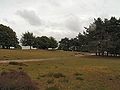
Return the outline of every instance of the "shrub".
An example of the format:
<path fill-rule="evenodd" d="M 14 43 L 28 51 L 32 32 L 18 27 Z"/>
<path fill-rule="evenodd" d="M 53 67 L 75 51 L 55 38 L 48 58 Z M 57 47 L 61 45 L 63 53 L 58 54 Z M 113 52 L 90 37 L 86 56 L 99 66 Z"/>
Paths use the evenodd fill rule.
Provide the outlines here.
<path fill-rule="evenodd" d="M 54 73 L 53 76 L 53 77 L 57 78 L 64 77 L 66 76 L 61 73 Z"/>
<path fill-rule="evenodd" d="M 54 79 L 50 79 L 48 80 L 47 81 L 48 84 L 53 84 L 54 83 Z"/>
<path fill-rule="evenodd" d="M 83 78 L 79 76 L 80 77 L 76 77 L 76 80 L 85 80 Z"/>
<path fill-rule="evenodd" d="M 18 45 L 14 48 L 16 49 L 20 49 L 21 51 L 22 47 L 19 45 Z"/>
<path fill-rule="evenodd" d="M 38 88 L 28 75 L 29 74 L 25 74 L 27 73 L 21 71 L 17 72 L 18 71 L 13 71 L 11 72 L 1 72 L 0 77 L 0 90 L 40 90 Z"/>
<path fill-rule="evenodd" d="M 28 66 L 26 64 L 18 62 L 9 62 L 10 65 L 14 65 L 23 66 Z"/>
<path fill-rule="evenodd" d="M 21 70 L 24 68 L 20 67 L 17 69 Z"/>
<path fill-rule="evenodd" d="M 82 76 L 83 74 L 77 72 L 73 75 L 78 76 Z"/>
<path fill-rule="evenodd" d="M 47 75 L 48 77 L 52 77 L 56 78 L 65 77 L 65 75 L 62 75 L 64 74 L 57 72 L 59 73 L 48 73 Z"/>

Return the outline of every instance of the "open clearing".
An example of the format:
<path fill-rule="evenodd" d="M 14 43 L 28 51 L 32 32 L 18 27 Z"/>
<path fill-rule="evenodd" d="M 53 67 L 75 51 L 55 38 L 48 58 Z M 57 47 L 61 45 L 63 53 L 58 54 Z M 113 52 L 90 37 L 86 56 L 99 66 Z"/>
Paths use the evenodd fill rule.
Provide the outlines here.
<path fill-rule="evenodd" d="M 0 49 L 0 60 L 14 60 L 29 59 L 39 59 L 52 58 L 65 57 L 74 56 L 74 53 L 73 52 L 69 52 L 65 51 L 67 52 L 59 51 L 54 51 L 40 50 L 6 50 Z"/>
<path fill-rule="evenodd" d="M 12 70 L 22 71 L 20 70 L 27 72 L 31 77 L 31 78 L 37 82 L 40 89 L 41 90 L 120 90 L 120 59 L 118 58 L 110 57 L 106 57 L 86 56 L 82 56 L 84 57 L 78 56 L 76 57 L 74 52 L 53 51 L 47 51 L 31 50 L 0 50 L 0 60 L 9 60 L 24 59 L 34 59 L 51 58 L 51 60 L 40 61 L 34 62 L 22 62 L 22 64 L 13 65 L 11 64 L 5 63 L 1 63 L 0 66 L 0 71 L 14 71 Z"/>

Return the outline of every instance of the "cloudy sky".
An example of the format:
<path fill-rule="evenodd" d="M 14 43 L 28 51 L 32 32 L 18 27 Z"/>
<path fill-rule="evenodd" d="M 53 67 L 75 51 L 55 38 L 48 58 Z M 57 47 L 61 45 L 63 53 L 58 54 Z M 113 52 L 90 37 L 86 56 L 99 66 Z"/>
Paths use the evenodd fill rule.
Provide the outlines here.
<path fill-rule="evenodd" d="M 105 18 L 109 18 L 110 16 L 114 16 L 119 17 L 120 15 L 120 0 L 0 0 L 0 23 L 4 24 L 11 27 L 14 31 L 16 31 L 18 37 L 20 38 L 22 33 L 26 32 L 27 31 L 33 32 L 36 36 L 44 36 L 42 35 L 52 36 L 56 38 L 59 40 L 64 37 L 75 37 L 79 32 L 83 32 L 84 28 L 84 26 L 88 26 L 93 20 L 95 18 L 100 17 Z"/>

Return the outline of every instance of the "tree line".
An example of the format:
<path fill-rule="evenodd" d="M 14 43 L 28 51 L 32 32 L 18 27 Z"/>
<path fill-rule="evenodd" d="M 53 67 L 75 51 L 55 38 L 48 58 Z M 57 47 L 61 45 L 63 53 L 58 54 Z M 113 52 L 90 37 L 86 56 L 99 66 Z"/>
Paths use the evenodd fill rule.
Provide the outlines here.
<path fill-rule="evenodd" d="M 34 33 L 27 32 L 23 33 L 20 42 L 21 42 L 23 46 L 30 46 L 30 50 L 31 48 L 31 47 L 39 49 L 57 48 L 60 50 L 71 51 L 78 51 L 89 52 L 96 53 L 96 55 L 105 55 L 110 56 L 108 55 L 113 55 L 115 56 L 120 55 L 120 19 L 118 19 L 115 17 L 111 17 L 110 19 L 104 18 L 106 19 L 103 19 L 99 18 L 93 20 L 95 21 L 88 26 L 90 27 L 85 27 L 85 29 L 83 33 L 79 33 L 75 38 L 66 38 L 68 37 L 62 38 L 58 43 L 53 37 L 41 36 L 42 37 L 37 36 L 37 37 L 32 34 Z M 0 48 L 5 48 L 9 49 L 10 47 L 19 48 L 20 48 L 20 46 L 16 34 L 10 27 L 0 24 Z"/>
<path fill-rule="evenodd" d="M 82 35 L 80 32 L 77 37 L 73 38 L 70 39 L 66 37 L 65 38 L 61 39 L 59 47 L 59 49 L 69 51 L 69 50 L 76 51 L 82 51 L 96 53 L 96 55 L 104 55 L 108 56 L 111 55 L 115 56 L 120 55 L 120 19 L 114 18 L 116 17 L 112 17 L 109 19 L 104 19 L 98 18 L 93 20 L 95 21 L 88 26 L 90 27 L 85 27 L 85 30 Z"/>
<path fill-rule="evenodd" d="M 18 42 L 19 44 L 16 34 L 10 27 L 2 25 L 1 23 L 0 25 L 0 48 L 6 49 L 4 48 L 9 49 L 11 48 L 9 47 L 13 47 L 17 48 L 18 46 Z"/>
<path fill-rule="evenodd" d="M 38 37 L 40 36 L 36 37 L 32 34 L 34 33 L 27 32 L 23 34 L 21 40 L 22 45 L 25 46 L 30 46 L 30 50 L 31 48 L 31 47 L 39 49 L 46 49 L 50 48 L 54 49 L 58 47 L 58 44 L 56 40 L 54 39 L 56 38 L 44 36 Z"/>
<path fill-rule="evenodd" d="M 0 48 L 5 49 L 10 49 L 11 47 L 19 49 L 23 48 L 18 44 L 21 43 L 22 43 L 22 46 L 30 46 L 30 50 L 33 46 L 33 48 L 42 49 L 46 49 L 51 48 L 53 49 L 58 47 L 58 44 L 56 40 L 54 39 L 56 38 L 44 36 L 39 37 L 39 36 L 37 37 L 32 34 L 34 33 L 26 32 L 22 34 L 22 38 L 20 40 L 20 42 L 19 42 L 15 32 L 9 27 L 2 24 L 0 24 Z"/>

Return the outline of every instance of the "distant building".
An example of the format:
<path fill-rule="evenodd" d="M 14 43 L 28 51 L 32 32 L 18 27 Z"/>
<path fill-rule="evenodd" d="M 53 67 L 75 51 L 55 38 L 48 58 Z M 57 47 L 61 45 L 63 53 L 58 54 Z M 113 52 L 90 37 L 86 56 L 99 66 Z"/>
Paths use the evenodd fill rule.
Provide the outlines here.
<path fill-rule="evenodd" d="M 29 47 L 31 46 L 22 46 L 22 49 L 29 49 L 31 48 Z M 33 48 L 33 46 L 31 49 L 35 49 L 37 48 Z"/>

